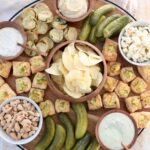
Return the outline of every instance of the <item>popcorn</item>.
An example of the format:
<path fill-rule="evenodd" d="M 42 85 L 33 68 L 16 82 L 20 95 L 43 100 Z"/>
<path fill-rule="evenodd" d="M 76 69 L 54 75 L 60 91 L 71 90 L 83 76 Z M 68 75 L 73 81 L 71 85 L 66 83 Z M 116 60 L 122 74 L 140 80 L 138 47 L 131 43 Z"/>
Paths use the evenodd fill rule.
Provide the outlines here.
<path fill-rule="evenodd" d="M 150 26 L 146 26 L 146 27 L 141 26 L 139 27 L 130 27 L 126 29 L 124 35 L 122 37 L 121 42 L 121 46 L 122 50 L 128 58 L 135 62 L 141 62 L 139 63 L 145 62 L 149 60 L 150 60 Z"/>

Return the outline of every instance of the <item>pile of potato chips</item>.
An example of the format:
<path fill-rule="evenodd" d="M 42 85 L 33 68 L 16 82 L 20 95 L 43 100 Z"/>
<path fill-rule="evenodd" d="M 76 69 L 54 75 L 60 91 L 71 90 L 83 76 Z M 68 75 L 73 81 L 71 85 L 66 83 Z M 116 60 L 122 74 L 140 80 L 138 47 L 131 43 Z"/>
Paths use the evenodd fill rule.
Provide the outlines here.
<path fill-rule="evenodd" d="M 53 59 L 53 63 L 52 63 L 50 68 L 46 69 L 47 73 L 51 74 L 52 79 L 58 84 L 59 88 L 65 92 L 65 93 L 74 98 L 79 98 L 92 91 L 92 87 L 98 87 L 98 86 L 101 82 L 103 77 L 101 71 L 101 69 L 99 63 L 102 62 L 102 58 L 98 55 L 88 46 L 82 44 L 76 43 L 72 43 L 70 44 L 64 48 L 64 51 L 60 51 L 60 50 L 54 55 Z"/>

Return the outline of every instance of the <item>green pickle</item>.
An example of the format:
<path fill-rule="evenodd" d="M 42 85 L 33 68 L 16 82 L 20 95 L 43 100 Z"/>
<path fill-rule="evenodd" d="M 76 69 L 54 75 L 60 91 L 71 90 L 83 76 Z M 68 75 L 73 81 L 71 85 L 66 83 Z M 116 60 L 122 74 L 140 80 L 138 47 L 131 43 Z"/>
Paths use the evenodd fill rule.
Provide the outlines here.
<path fill-rule="evenodd" d="M 46 150 L 46 149 L 52 141 L 54 137 L 55 131 L 55 124 L 52 118 L 51 117 L 47 117 L 45 123 L 45 130 L 43 135 L 39 143 L 36 145 L 35 150 Z"/>
<path fill-rule="evenodd" d="M 71 150 L 75 144 L 75 140 L 74 129 L 73 125 L 68 115 L 64 113 L 61 113 L 59 116 L 60 121 L 62 122 L 66 129 L 66 137 L 65 146 L 65 150 Z"/>
<path fill-rule="evenodd" d="M 110 12 L 115 9 L 115 6 L 111 5 L 112 4 L 109 4 L 105 5 L 101 7 L 100 7 L 94 11 L 95 12 L 91 15 L 90 20 L 90 22 L 91 26 L 95 26 L 97 23 L 100 17 Z"/>
<path fill-rule="evenodd" d="M 97 25 L 96 32 L 96 37 L 103 37 L 103 33 L 104 29 L 108 24 L 121 16 L 120 14 L 115 14 L 107 18 L 98 26 Z"/>
<path fill-rule="evenodd" d="M 89 22 L 90 18 L 90 15 L 85 21 L 83 25 L 79 34 L 79 39 L 84 41 L 88 39 L 91 29 L 91 26 Z"/>
<path fill-rule="evenodd" d="M 127 25 L 129 21 L 129 17 L 125 15 L 122 16 L 108 24 L 105 28 L 103 32 L 105 38 L 109 38 L 114 35 L 121 31 L 121 29 Z"/>
<path fill-rule="evenodd" d="M 86 150 L 100 150 L 100 146 L 95 137 L 91 142 Z"/>
<path fill-rule="evenodd" d="M 91 137 L 92 136 L 88 133 L 86 133 L 83 138 L 80 139 L 76 144 L 72 150 L 86 150 L 86 148 L 88 145 L 90 141 Z"/>
<path fill-rule="evenodd" d="M 72 106 L 74 111 L 76 115 L 77 121 L 75 131 L 75 138 L 78 139 L 79 139 L 83 137 L 87 130 L 88 125 L 88 121 L 87 112 L 85 107 L 84 104 L 80 103 L 74 103 Z"/>
<path fill-rule="evenodd" d="M 103 17 L 100 17 L 99 21 L 97 22 L 96 26 L 92 27 L 89 37 L 89 41 L 93 43 L 96 43 L 97 42 L 96 31 L 97 27 L 107 18 L 105 16 L 101 16 Z"/>
<path fill-rule="evenodd" d="M 48 150 L 62 150 L 62 148 L 65 142 L 66 136 L 66 132 L 63 126 L 62 126 L 58 124 L 56 126 L 56 130 L 54 138 L 51 144 L 47 149 Z"/>

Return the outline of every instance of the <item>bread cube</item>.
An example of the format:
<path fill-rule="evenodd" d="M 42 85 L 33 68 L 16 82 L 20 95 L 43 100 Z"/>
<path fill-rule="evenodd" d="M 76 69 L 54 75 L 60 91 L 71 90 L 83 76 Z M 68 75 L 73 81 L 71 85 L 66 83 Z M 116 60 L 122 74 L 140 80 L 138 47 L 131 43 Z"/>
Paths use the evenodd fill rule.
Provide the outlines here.
<path fill-rule="evenodd" d="M 8 78 L 11 70 L 12 63 L 8 61 L 1 61 L 0 64 L 0 76 L 2 76 L 4 78 Z"/>
<path fill-rule="evenodd" d="M 30 91 L 31 87 L 31 82 L 30 78 L 26 77 L 24 77 L 16 79 L 16 91 L 18 94 Z"/>
<path fill-rule="evenodd" d="M 107 76 L 106 83 L 105 81 L 104 88 L 105 90 L 111 92 L 113 92 L 116 87 L 118 83 L 118 80 L 112 77 Z"/>
<path fill-rule="evenodd" d="M 30 76 L 31 72 L 30 67 L 30 63 L 25 61 L 13 61 L 13 75 L 17 77 L 25 77 Z"/>
<path fill-rule="evenodd" d="M 120 108 L 120 102 L 118 97 L 115 92 L 111 92 L 113 93 L 105 93 L 103 96 L 103 104 L 105 108 Z"/>
<path fill-rule="evenodd" d="M 121 98 L 124 98 L 128 97 L 128 96 L 130 92 L 130 88 L 127 83 L 125 83 L 121 81 L 120 80 L 115 90 L 116 94 Z"/>
<path fill-rule="evenodd" d="M 0 88 L 0 103 L 4 102 L 3 101 L 15 96 L 16 96 L 16 94 L 12 89 L 6 82 L 5 84 L 3 84 Z"/>
<path fill-rule="evenodd" d="M 4 79 L 1 77 L 0 78 L 0 87 L 5 83 Z"/>
<path fill-rule="evenodd" d="M 148 124 L 150 120 L 150 112 L 134 112 L 136 113 L 131 113 L 131 115 L 134 119 L 137 125 L 137 128 L 147 128 L 148 126 Z"/>
<path fill-rule="evenodd" d="M 150 90 L 148 91 L 146 91 L 141 94 L 141 99 L 143 108 L 150 108 Z"/>
<path fill-rule="evenodd" d="M 113 76 L 119 75 L 120 73 L 121 67 L 121 63 L 119 62 L 112 62 L 108 63 L 107 67 L 108 65 L 108 75 Z"/>
<path fill-rule="evenodd" d="M 96 110 L 102 107 L 103 105 L 102 104 L 102 100 L 100 95 L 95 96 L 97 97 L 92 98 L 92 99 L 87 101 L 88 106 L 89 110 Z"/>
<path fill-rule="evenodd" d="M 143 108 L 142 107 L 140 96 L 132 96 L 125 99 L 126 106 L 129 112 L 133 113 L 134 112 Z"/>
<path fill-rule="evenodd" d="M 46 89 L 47 87 L 47 79 L 45 74 L 40 72 L 38 72 L 34 77 L 32 85 L 32 87 L 42 89 Z"/>
<path fill-rule="evenodd" d="M 136 77 L 131 83 L 131 89 L 134 93 L 139 94 L 145 91 L 147 87 L 147 85 L 145 81 L 141 78 L 140 77 Z"/>
<path fill-rule="evenodd" d="M 29 94 L 29 98 L 33 99 L 36 103 L 42 102 L 43 100 L 44 94 L 44 90 L 33 88 L 31 88 Z"/>
<path fill-rule="evenodd" d="M 42 112 L 42 114 L 44 118 L 48 116 L 54 115 L 55 114 L 55 110 L 54 105 L 52 102 L 53 101 L 47 100 L 45 101 L 40 103 L 40 105 L 39 105 Z"/>
<path fill-rule="evenodd" d="M 117 42 L 114 41 L 109 39 L 106 39 L 105 42 L 102 52 L 104 56 L 104 58 L 108 61 L 116 61 L 117 57 L 117 50 L 118 46 Z"/>
<path fill-rule="evenodd" d="M 60 99 L 56 99 L 55 104 L 55 109 L 57 113 L 64 112 L 70 112 L 70 103 L 68 101 Z"/>
<path fill-rule="evenodd" d="M 123 69 L 122 67 L 120 74 L 120 78 L 121 78 L 123 82 L 128 83 L 126 82 L 130 82 L 136 78 L 136 76 L 134 72 L 133 67 L 124 67 Z"/>
<path fill-rule="evenodd" d="M 44 70 L 46 66 L 46 65 L 42 56 L 34 56 L 36 57 L 32 57 L 30 60 L 31 68 L 31 70 L 33 74 Z"/>

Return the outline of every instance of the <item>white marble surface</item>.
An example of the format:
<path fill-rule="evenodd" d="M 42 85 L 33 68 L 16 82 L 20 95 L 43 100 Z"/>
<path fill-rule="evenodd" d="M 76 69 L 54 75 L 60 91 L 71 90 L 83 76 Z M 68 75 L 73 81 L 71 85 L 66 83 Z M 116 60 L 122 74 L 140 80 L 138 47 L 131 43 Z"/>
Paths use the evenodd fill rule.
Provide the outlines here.
<path fill-rule="evenodd" d="M 36 0 L 0 0 L 0 21 L 9 20 L 10 17 L 14 14 L 20 9 L 24 6 Z M 130 11 L 134 16 L 140 19 L 146 18 L 144 11 L 148 12 L 147 11 L 149 10 L 144 10 L 144 8 L 150 8 L 150 4 L 149 0 L 142 0 L 144 1 L 138 0 L 111 0 L 113 1 Z M 137 140 L 136 144 L 133 146 L 132 150 L 150 150 L 150 141 L 149 143 L 150 137 L 150 127 L 147 129 L 145 129 Z M 19 148 L 17 146 L 13 145 L 7 143 L 1 139 L 0 140 L 0 150 L 19 150 Z M 139 7 L 142 8 L 139 13 Z M 148 5 L 146 5 L 144 6 L 144 3 Z M 143 5 L 141 5 L 142 3 Z M 143 17 L 142 15 L 143 13 Z"/>

